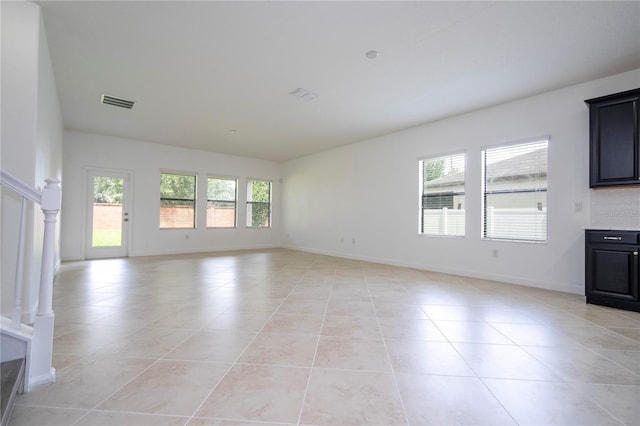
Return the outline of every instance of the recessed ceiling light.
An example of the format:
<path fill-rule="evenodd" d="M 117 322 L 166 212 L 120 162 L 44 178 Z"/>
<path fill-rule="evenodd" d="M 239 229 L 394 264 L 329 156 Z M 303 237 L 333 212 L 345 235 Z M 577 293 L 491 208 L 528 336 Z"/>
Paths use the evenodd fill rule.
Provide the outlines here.
<path fill-rule="evenodd" d="M 236 129 L 231 129 L 229 130 L 228 131 L 228 132 L 233 134 L 238 133 L 238 130 Z"/>
<path fill-rule="evenodd" d="M 378 57 L 379 56 L 379 52 L 375 50 L 370 50 L 372 51 L 367 51 L 365 54 L 366 58 L 370 59 L 374 59 Z"/>

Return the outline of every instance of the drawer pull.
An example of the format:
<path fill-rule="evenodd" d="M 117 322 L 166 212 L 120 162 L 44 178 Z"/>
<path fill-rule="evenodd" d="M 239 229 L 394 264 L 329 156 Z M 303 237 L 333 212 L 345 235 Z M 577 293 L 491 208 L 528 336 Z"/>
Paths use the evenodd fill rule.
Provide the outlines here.
<path fill-rule="evenodd" d="M 603 237 L 604 240 L 608 240 L 621 241 L 622 239 L 622 237 L 618 236 L 607 236 Z"/>

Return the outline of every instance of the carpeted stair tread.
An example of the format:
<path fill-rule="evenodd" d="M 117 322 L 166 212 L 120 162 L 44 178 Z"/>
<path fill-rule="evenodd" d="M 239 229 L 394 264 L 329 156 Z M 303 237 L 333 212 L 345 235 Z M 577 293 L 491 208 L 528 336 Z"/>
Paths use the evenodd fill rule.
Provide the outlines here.
<path fill-rule="evenodd" d="M 1 388 L 0 386 L 1 400 L 0 407 L 1 425 L 4 426 L 8 424 L 11 414 L 16 395 L 18 394 L 23 379 L 24 365 L 24 359 L 16 359 L 18 360 L 7 361 L 0 363 Z"/>

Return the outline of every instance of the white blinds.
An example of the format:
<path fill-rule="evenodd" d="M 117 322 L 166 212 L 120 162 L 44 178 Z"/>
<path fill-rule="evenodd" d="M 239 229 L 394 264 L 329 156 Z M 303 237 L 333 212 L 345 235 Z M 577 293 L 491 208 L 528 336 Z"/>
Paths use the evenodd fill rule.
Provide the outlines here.
<path fill-rule="evenodd" d="M 430 235 L 453 236 L 465 236 L 465 153 L 457 153 L 421 160 L 422 188 L 420 233 Z"/>
<path fill-rule="evenodd" d="M 547 241 L 547 155 L 548 139 L 532 142 L 490 148 L 483 151 L 484 181 L 484 198 L 483 237 L 489 239 L 498 239 L 536 241 Z"/>

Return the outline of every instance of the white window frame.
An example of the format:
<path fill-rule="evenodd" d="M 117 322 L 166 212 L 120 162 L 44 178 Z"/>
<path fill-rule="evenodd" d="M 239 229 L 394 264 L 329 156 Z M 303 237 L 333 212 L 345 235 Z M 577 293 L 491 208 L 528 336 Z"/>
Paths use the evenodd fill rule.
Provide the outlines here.
<path fill-rule="evenodd" d="M 418 233 L 425 236 L 436 237 L 464 238 L 466 233 L 466 172 L 467 154 L 465 150 L 424 157 L 418 159 L 419 177 L 419 208 Z M 425 210 L 435 210 L 425 208 L 425 201 L 428 196 L 425 190 L 425 183 L 424 168 L 425 162 L 436 160 L 450 161 L 457 160 L 462 156 L 462 164 L 464 176 L 462 182 L 462 191 L 451 191 L 451 194 L 445 194 L 452 197 L 452 209 L 443 208 L 439 218 L 439 232 L 431 232 L 425 228 L 426 223 L 425 216 Z M 458 209 L 455 201 L 456 197 L 462 197 L 462 208 Z"/>
<path fill-rule="evenodd" d="M 247 178 L 245 187 L 246 191 L 246 222 L 245 224 L 246 228 L 260 229 L 272 227 L 272 217 L 273 195 L 273 181 L 268 179 L 254 178 Z M 253 204 L 260 203 L 265 203 L 263 202 L 254 202 L 252 199 L 252 195 L 249 186 L 250 182 L 265 182 L 269 183 L 269 191 L 268 214 L 268 225 L 259 225 L 257 226 L 252 224 L 252 220 Z"/>
<path fill-rule="evenodd" d="M 189 227 L 162 227 L 161 223 L 159 223 L 159 230 L 178 230 L 197 229 L 197 212 L 198 180 L 198 176 L 197 172 L 181 171 L 166 169 L 161 169 L 159 179 L 159 185 L 158 189 L 160 190 L 159 207 L 159 214 L 158 218 L 160 221 L 160 212 L 162 208 L 162 201 L 163 199 L 161 191 L 162 179 L 162 175 L 174 175 L 192 177 L 194 178 L 194 182 L 193 207 L 194 214 L 193 225 Z M 182 200 L 192 200 L 190 199 L 179 199 Z"/>
<path fill-rule="evenodd" d="M 207 201 L 206 205 L 207 213 L 206 219 L 208 219 L 208 214 L 209 202 L 213 200 L 209 200 L 209 181 L 213 179 L 218 180 L 235 181 L 235 196 L 233 201 L 234 203 L 234 226 L 216 226 L 210 225 L 205 219 L 207 229 L 230 229 L 237 228 L 238 220 L 238 193 L 239 181 L 238 177 L 230 176 L 223 176 L 212 174 L 207 174 Z M 229 202 L 231 201 L 225 200 L 216 200 L 218 201 Z"/>
<path fill-rule="evenodd" d="M 482 240 L 497 241 L 505 241 L 542 244 L 548 242 L 548 188 L 549 184 L 548 175 L 548 151 L 551 139 L 547 134 L 536 138 L 532 138 L 495 145 L 483 147 L 481 151 L 482 183 L 482 201 L 481 236 Z M 487 151 L 514 149 L 521 147 L 524 151 L 521 156 L 533 151 L 527 151 L 526 145 L 533 145 L 546 143 L 546 168 L 544 172 L 544 186 L 535 186 L 527 188 L 514 188 L 495 191 L 487 192 Z M 502 194 L 506 196 L 512 195 L 508 200 L 512 203 L 517 203 L 516 193 L 531 193 L 535 194 L 545 192 L 544 202 L 536 201 L 537 207 L 528 211 L 524 208 L 510 208 L 515 213 L 519 210 L 523 217 L 528 213 L 531 217 L 523 219 L 511 219 L 516 226 L 507 226 L 508 230 L 496 231 L 493 235 L 489 235 L 491 225 L 488 217 L 496 217 L 496 210 L 487 205 L 487 196 Z M 529 234 L 522 232 L 517 233 L 516 229 L 524 229 L 517 226 L 523 224 L 522 220 L 534 223 Z M 544 212 L 544 215 L 534 213 L 537 211 Z M 494 161 L 494 165 L 497 161 L 506 161 L 508 157 L 503 160 Z M 543 225 L 536 225 L 541 221 Z M 507 214 L 507 208 L 503 213 Z M 495 156 L 496 152 L 490 153 Z"/>

